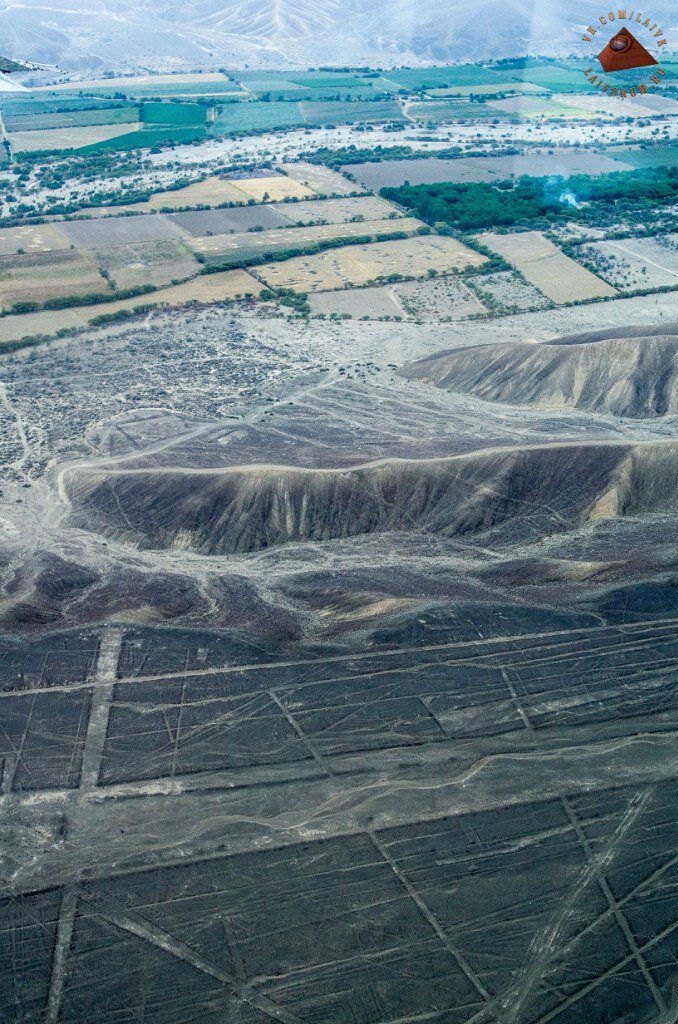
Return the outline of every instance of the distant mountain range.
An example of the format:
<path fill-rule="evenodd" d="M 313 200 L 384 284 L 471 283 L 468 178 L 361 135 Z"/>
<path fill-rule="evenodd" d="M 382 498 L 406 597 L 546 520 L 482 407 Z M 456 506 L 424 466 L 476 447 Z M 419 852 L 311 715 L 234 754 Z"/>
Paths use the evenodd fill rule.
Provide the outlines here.
<path fill-rule="evenodd" d="M 442 4 L 437 0 L 243 0 L 195 0 L 160 3 L 156 0 L 88 0 L 85 6 L 65 0 L 0 0 L 0 53 L 60 65 L 66 70 L 91 70 L 209 66 L 239 66 L 280 67 L 291 62 L 298 65 L 382 63 L 494 58 L 526 53 L 565 55 L 577 49 L 582 29 L 600 12 L 594 0 L 574 0 L 566 5 L 543 0 L 468 0 L 462 4 Z M 668 34 L 676 21 L 675 8 L 668 0 L 654 0 L 651 13 Z"/>

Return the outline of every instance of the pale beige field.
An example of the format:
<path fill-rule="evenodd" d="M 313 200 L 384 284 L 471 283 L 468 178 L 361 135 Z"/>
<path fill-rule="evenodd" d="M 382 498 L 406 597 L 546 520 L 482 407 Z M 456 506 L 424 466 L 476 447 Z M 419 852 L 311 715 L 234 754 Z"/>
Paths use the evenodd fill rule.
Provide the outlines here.
<path fill-rule="evenodd" d="M 47 223 L 43 224 L 0 229 L 0 256 L 16 254 L 21 250 L 26 253 L 34 253 L 68 249 L 71 247 L 71 242 L 55 224 Z"/>
<path fill-rule="evenodd" d="M 102 141 L 121 136 L 138 130 L 141 125 L 137 122 L 123 124 L 64 128 L 10 133 L 9 138 L 14 152 L 35 152 L 43 150 L 64 150 L 81 148 Z"/>
<path fill-rule="evenodd" d="M 396 222 L 384 220 L 271 229 L 267 231 L 226 233 L 218 235 L 193 237 L 186 240 L 186 244 L 195 252 L 205 255 L 234 254 L 241 252 L 243 256 L 285 249 L 302 249 L 319 242 L 335 239 L 389 234 L 396 230 L 413 234 L 422 228 L 422 223 L 414 218 L 402 218 Z"/>
<path fill-rule="evenodd" d="M 489 233 L 479 236 L 479 241 L 498 254 L 522 273 L 525 278 L 556 304 L 563 304 L 583 299 L 615 296 L 616 290 L 566 255 L 539 232 L 530 231 L 504 235 Z"/>
<path fill-rule="evenodd" d="M 225 203 L 247 203 L 251 196 L 238 186 L 235 182 L 217 177 L 210 177 L 177 190 L 160 192 L 150 197 L 149 204 L 155 209 L 179 209 L 184 207 L 201 206 L 218 206 Z"/>
<path fill-rule="evenodd" d="M 123 76 L 114 80 L 110 79 L 95 79 L 75 83 L 78 89 L 110 88 L 114 85 L 124 91 L 124 87 L 130 88 L 139 86 L 156 85 L 166 85 L 197 84 L 213 82 L 223 83 L 228 77 L 218 72 L 211 72 L 202 74 L 188 73 L 183 74 L 135 76 Z M 74 82 L 65 82 L 59 84 L 35 88 L 35 92 L 60 90 L 73 91 Z"/>
<path fill-rule="evenodd" d="M 355 192 L 364 192 L 363 186 L 357 183 L 349 181 L 344 175 L 321 165 L 310 164 L 302 162 L 279 165 L 281 169 L 293 179 L 305 185 L 320 195 L 331 196 L 349 195 Z"/>
<path fill-rule="evenodd" d="M 148 306 L 179 306 L 191 301 L 206 304 L 235 299 L 241 296 L 260 294 L 261 284 L 242 269 L 207 275 L 203 275 L 184 284 L 161 289 L 146 296 L 140 296 L 111 302 L 52 311 L 45 311 L 0 317 L 0 345 L 37 335 L 53 336 L 60 330 L 85 326 L 98 316 Z"/>
<path fill-rule="evenodd" d="M 123 289 L 150 284 L 157 286 L 169 285 L 174 280 L 181 280 L 196 275 L 201 268 L 197 260 L 189 253 L 181 242 L 167 240 L 143 242 L 92 249 L 91 253 L 99 268 L 108 272 L 118 289 Z"/>
<path fill-rule="evenodd" d="M 244 193 L 247 199 L 253 199 L 258 202 L 269 201 L 279 201 L 289 198 L 310 198 L 316 194 L 313 189 L 291 178 L 281 175 L 267 177 L 255 177 L 238 179 L 231 183 Z"/>
<path fill-rule="evenodd" d="M 315 255 L 295 257 L 282 263 L 267 264 L 257 269 L 257 276 L 273 287 L 283 287 L 305 292 L 342 289 L 354 285 L 363 285 L 394 274 L 409 278 L 423 277 L 431 270 L 444 274 L 464 269 L 469 266 L 478 266 L 487 261 L 485 257 L 473 251 L 454 239 L 443 236 L 419 236 L 408 239 L 346 246 Z"/>
<path fill-rule="evenodd" d="M 7 310 L 17 303 L 28 301 L 42 303 L 52 299 L 96 293 L 105 293 L 108 289 L 108 285 L 93 263 L 73 249 L 50 253 L 36 253 L 23 256 L 5 256 L 0 259 L 0 307 Z"/>
<path fill-rule="evenodd" d="M 403 218 L 402 212 L 387 201 L 375 196 L 359 196 L 357 197 L 318 199 L 286 204 L 278 209 L 287 217 L 300 224 L 311 224 L 324 220 L 331 224 L 351 221 L 358 217 L 367 222 L 390 218 Z"/>

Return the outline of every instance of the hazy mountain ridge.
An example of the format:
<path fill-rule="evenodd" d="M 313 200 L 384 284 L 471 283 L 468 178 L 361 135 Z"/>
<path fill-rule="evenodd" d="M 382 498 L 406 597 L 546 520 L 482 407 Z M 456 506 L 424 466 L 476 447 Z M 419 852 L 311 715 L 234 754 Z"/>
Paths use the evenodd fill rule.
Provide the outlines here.
<path fill-rule="evenodd" d="M 578 48 L 580 31 L 592 17 L 591 5 L 580 1 L 562 9 L 544 3 L 534 4 L 519 0 L 501 4 L 493 0 L 476 0 L 463 6 L 444 8 L 430 0 L 416 6 L 409 0 L 369 5 L 363 0 L 350 0 L 345 4 L 332 0 L 252 0 L 224 5 L 213 0 L 199 0 L 187 7 L 176 3 L 165 6 L 149 0 L 137 5 L 127 0 L 114 0 L 109 6 L 96 1 L 79 11 L 61 0 L 47 7 L 42 0 L 6 0 L 0 8 L 0 41 L 10 55 L 62 64 L 65 69 L 146 66 L 150 68 L 192 65 L 217 66 L 221 64 L 260 66 L 313 63 L 402 62 L 412 60 L 458 60 L 503 57 L 523 53 L 542 53 L 563 56 Z M 663 0 L 652 11 L 668 32 L 673 18 L 672 6 Z"/>

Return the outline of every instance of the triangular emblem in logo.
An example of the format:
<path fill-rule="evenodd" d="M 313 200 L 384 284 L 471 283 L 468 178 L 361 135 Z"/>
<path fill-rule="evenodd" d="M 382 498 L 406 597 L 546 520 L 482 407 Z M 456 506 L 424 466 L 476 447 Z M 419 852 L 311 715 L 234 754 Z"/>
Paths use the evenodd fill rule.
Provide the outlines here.
<path fill-rule="evenodd" d="M 648 51 L 626 28 L 622 28 L 616 35 L 612 37 L 597 57 L 604 70 L 610 73 L 622 70 L 626 70 L 659 64 L 658 62 Z"/>

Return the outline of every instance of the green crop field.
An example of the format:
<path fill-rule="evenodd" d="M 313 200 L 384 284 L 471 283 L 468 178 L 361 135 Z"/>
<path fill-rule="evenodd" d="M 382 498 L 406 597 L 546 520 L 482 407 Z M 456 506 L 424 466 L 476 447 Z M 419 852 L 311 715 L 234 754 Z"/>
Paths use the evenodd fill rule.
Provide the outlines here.
<path fill-rule="evenodd" d="M 236 134 L 277 129 L 305 124 L 299 103 L 287 102 L 237 102 L 223 105 L 216 120 L 211 127 L 211 131 L 216 134 Z"/>
<path fill-rule="evenodd" d="M 227 104 L 221 108 L 218 118 L 210 128 L 214 134 L 233 134 L 272 130 L 297 126 L 314 126 L 388 120 L 402 120 L 402 112 L 397 102 L 390 100 L 344 102 L 338 101 L 305 101 L 299 102 L 251 102 Z"/>
<path fill-rule="evenodd" d="M 554 67 L 527 68 L 522 72 L 507 72 L 507 78 L 517 79 L 536 84 L 555 92 L 589 92 L 591 87 L 581 71 L 553 66 Z"/>
<path fill-rule="evenodd" d="M 447 123 L 459 120 L 516 120 L 516 115 L 486 104 L 459 101 L 448 101 L 412 103 L 408 108 L 408 114 L 417 120 L 437 124 Z"/>
<path fill-rule="evenodd" d="M 192 125 L 200 126 L 205 124 L 207 115 L 207 109 L 205 105 L 189 103 L 155 103 L 151 102 L 142 104 L 141 119 L 145 125 L 179 125 L 183 126 Z"/>
<path fill-rule="evenodd" d="M 639 168 L 674 167 L 678 166 L 678 146 L 660 143 L 641 148 L 617 147 L 606 149 L 601 151 L 604 155 Z"/>
<path fill-rule="evenodd" d="M 458 65 L 416 69 L 403 69 L 385 73 L 384 77 L 403 88 L 409 89 L 442 88 L 457 85 L 493 84 L 497 82 L 497 76 L 495 72 L 479 65 Z"/>
<path fill-rule="evenodd" d="M 111 124 L 132 123 L 139 120 L 139 112 L 137 107 L 130 105 L 111 108 L 103 107 L 92 110 L 66 111 L 56 111 L 48 113 L 37 113 L 27 112 L 7 114 L 4 119 L 6 129 L 13 132 L 24 131 Z"/>
<path fill-rule="evenodd" d="M 81 154 L 93 153 L 105 150 L 131 150 L 143 148 L 149 148 L 161 144 L 175 143 L 179 144 L 190 142 L 205 136 L 205 128 L 196 126 L 188 127 L 179 126 L 175 127 L 170 125 L 165 128 L 151 129 L 143 129 L 102 141 L 75 151 Z"/>
<path fill-rule="evenodd" d="M 307 125 L 344 124 L 358 122 L 390 120 L 403 120 L 402 111 L 398 103 L 392 100 L 385 101 L 345 102 L 320 102 L 314 103 L 303 101 L 301 106 L 305 121 Z"/>

